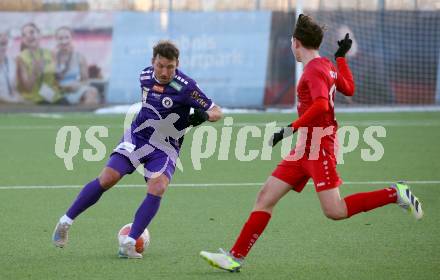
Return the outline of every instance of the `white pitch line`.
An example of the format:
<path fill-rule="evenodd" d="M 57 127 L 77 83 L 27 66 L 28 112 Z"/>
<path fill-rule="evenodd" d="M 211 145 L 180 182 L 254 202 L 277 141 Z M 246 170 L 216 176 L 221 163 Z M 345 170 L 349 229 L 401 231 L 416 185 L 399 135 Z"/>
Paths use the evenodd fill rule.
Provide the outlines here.
<path fill-rule="evenodd" d="M 210 187 L 233 186 L 261 186 L 265 183 L 251 183 L 246 183 L 182 183 L 170 184 L 171 187 Z M 41 185 L 40 186 L 34 185 L 30 185 L 26 186 L 22 185 L 20 186 L 0 186 L 0 190 L 17 190 L 22 189 L 26 190 L 37 189 L 71 189 L 82 188 L 83 185 Z M 364 181 L 348 181 L 343 183 L 346 185 L 383 185 L 395 183 L 395 181 L 370 181 L 372 182 Z M 411 184 L 418 184 L 429 185 L 440 184 L 440 180 L 433 180 L 429 181 L 405 181 L 406 183 Z M 147 185 L 143 184 L 123 184 L 115 186 L 118 188 L 143 188 Z M 308 182 L 309 185 L 313 184 L 312 182 Z"/>
<path fill-rule="evenodd" d="M 41 118 L 57 119 L 61 119 L 65 117 L 65 116 L 61 114 L 51 113 L 32 113 L 29 115 L 34 117 Z"/>

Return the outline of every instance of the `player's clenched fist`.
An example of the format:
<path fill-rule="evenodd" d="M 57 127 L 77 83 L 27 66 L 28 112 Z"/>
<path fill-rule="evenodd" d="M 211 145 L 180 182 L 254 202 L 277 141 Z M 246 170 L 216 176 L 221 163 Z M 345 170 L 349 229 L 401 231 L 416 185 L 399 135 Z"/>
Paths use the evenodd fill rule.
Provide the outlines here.
<path fill-rule="evenodd" d="M 193 114 L 190 114 L 188 118 L 189 124 L 190 125 L 195 126 L 193 127 L 197 126 L 206 121 L 209 119 L 209 116 L 207 112 L 200 109 L 195 109 Z"/>
<path fill-rule="evenodd" d="M 344 39 L 340 40 L 337 42 L 339 47 L 338 49 L 335 53 L 335 59 L 339 57 L 345 57 L 346 54 L 350 49 L 352 45 L 352 39 L 349 38 L 349 33 L 346 33 Z"/>

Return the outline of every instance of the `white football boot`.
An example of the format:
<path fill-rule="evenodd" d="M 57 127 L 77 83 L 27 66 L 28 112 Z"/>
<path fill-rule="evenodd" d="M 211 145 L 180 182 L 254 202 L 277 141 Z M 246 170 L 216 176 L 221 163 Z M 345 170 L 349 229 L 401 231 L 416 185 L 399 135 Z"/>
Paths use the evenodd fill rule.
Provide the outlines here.
<path fill-rule="evenodd" d="M 232 272 L 239 272 L 241 268 L 244 259 L 240 259 L 236 258 L 229 253 L 220 248 L 218 253 L 211 253 L 206 251 L 202 251 L 200 252 L 200 256 L 208 262 L 211 266 Z"/>
<path fill-rule="evenodd" d="M 54 230 L 52 238 L 53 243 L 56 247 L 63 248 L 67 245 L 68 239 L 68 231 L 71 225 L 67 223 L 62 223 L 58 222 Z"/>
<path fill-rule="evenodd" d="M 409 188 L 409 186 L 402 182 L 398 182 L 398 183 L 392 185 L 391 187 L 396 189 L 397 197 L 397 204 L 405 210 L 413 214 L 414 218 L 418 220 L 422 219 L 423 215 L 422 205 L 419 199 L 415 196 L 413 194 Z"/>
<path fill-rule="evenodd" d="M 122 258 L 135 259 L 139 259 L 143 258 L 143 255 L 137 252 L 135 246 L 135 244 L 133 244 L 127 241 L 127 238 L 126 238 L 119 247 L 118 257 Z"/>

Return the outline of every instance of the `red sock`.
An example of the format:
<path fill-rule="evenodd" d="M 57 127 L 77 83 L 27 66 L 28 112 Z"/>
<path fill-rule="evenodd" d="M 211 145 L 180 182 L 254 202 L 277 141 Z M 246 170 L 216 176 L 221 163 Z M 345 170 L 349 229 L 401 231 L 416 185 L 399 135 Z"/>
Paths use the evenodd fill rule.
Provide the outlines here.
<path fill-rule="evenodd" d="M 350 217 L 361 212 L 366 212 L 371 210 L 391 203 L 395 203 L 397 199 L 397 194 L 395 188 L 387 188 L 383 189 L 370 192 L 366 192 L 353 194 L 348 196 L 344 198 L 347 208 L 347 216 Z"/>
<path fill-rule="evenodd" d="M 233 256 L 238 258 L 242 258 L 246 257 L 252 247 L 264 230 L 268 223 L 271 217 L 270 213 L 262 211 L 253 211 L 250 215 L 247 221 L 243 227 L 235 243 L 230 252 Z"/>

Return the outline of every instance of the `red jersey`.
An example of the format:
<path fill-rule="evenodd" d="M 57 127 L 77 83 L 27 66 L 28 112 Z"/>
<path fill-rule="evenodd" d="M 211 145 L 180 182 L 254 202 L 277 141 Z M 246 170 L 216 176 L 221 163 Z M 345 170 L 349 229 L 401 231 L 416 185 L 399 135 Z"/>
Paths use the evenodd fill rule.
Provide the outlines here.
<path fill-rule="evenodd" d="M 342 182 L 336 170 L 337 161 L 335 151 L 337 124 L 334 113 L 334 97 L 336 89 L 346 95 L 354 95 L 354 82 L 349 68 L 344 58 L 337 58 L 337 70 L 327 58 L 315 58 L 307 64 L 298 85 L 298 113 L 300 118 L 291 124 L 295 129 L 299 129 L 296 148 L 280 162 L 271 175 L 289 184 L 296 192 L 301 192 L 311 177 L 314 182 L 316 191 L 318 192 L 338 187 Z"/>
<path fill-rule="evenodd" d="M 328 100 L 329 110 L 314 119 L 306 125 L 308 128 L 307 138 L 300 132 L 306 142 L 302 141 L 297 141 L 297 147 L 306 144 L 306 150 L 310 149 L 313 127 L 320 127 L 322 128 L 333 127 L 332 134 L 322 138 L 322 144 L 330 149 L 329 152 L 333 152 L 333 145 L 336 139 L 337 123 L 334 112 L 334 101 L 336 89 L 346 95 L 353 95 L 354 91 L 354 84 L 351 72 L 344 58 L 338 58 L 337 63 L 338 69 L 331 63 L 329 59 L 323 57 L 319 57 L 311 60 L 305 67 L 298 84 L 297 91 L 298 103 L 297 107 L 299 118 L 309 109 L 316 99 L 321 98 Z"/>

